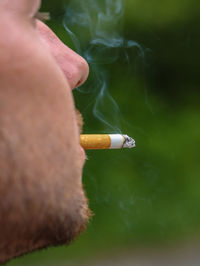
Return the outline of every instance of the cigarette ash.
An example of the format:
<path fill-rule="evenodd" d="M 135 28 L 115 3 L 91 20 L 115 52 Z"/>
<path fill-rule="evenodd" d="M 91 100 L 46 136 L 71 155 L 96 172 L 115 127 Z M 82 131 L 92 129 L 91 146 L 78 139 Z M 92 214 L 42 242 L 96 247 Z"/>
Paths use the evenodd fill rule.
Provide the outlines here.
<path fill-rule="evenodd" d="M 72 0 L 67 3 L 66 12 L 63 23 L 66 30 L 70 36 L 78 53 L 86 59 L 90 66 L 90 77 L 86 85 L 78 89 L 82 93 L 91 94 L 89 106 L 93 106 L 93 113 L 96 119 L 102 122 L 104 132 L 106 131 L 112 133 L 121 133 L 120 128 L 120 111 L 117 102 L 112 96 L 108 88 L 109 78 L 109 71 L 107 70 L 107 66 L 117 61 L 123 52 L 125 58 L 128 63 L 129 58 L 128 53 L 128 49 L 133 48 L 137 49 L 138 53 L 143 57 L 143 50 L 137 42 L 131 40 L 127 40 L 122 37 L 124 6 L 124 0 L 86 0 L 82 1 L 76 0 Z"/>

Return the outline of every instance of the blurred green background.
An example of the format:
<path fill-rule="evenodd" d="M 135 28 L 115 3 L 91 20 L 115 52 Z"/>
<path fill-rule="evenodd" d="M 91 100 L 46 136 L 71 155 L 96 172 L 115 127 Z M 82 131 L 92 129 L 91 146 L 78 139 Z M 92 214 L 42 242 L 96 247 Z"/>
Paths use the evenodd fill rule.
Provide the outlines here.
<path fill-rule="evenodd" d="M 119 110 L 113 110 L 113 106 L 105 101 L 103 105 L 113 126 L 120 127 L 121 131 L 133 137 L 136 141 L 136 148 L 132 150 L 89 151 L 83 177 L 83 181 L 90 203 L 90 207 L 95 215 L 91 221 L 85 233 L 69 247 L 60 247 L 34 253 L 9 263 L 8 266 L 21 265 L 40 265 L 63 262 L 67 262 L 85 259 L 118 250 L 134 250 L 137 246 L 172 245 L 176 243 L 198 240 L 200 233 L 200 106 L 200 92 L 199 88 L 200 78 L 199 69 L 200 27 L 199 0 L 172 0 L 164 1 L 127 0 L 124 11 L 123 22 L 119 26 L 120 35 L 126 40 L 133 40 L 140 45 L 131 48 L 121 47 L 117 49 L 117 60 L 111 64 L 102 63 L 100 67 L 107 76 L 107 85 L 110 93 L 119 106 Z M 47 23 L 67 45 L 76 50 L 76 46 L 63 26 L 63 21 L 69 1 L 43 0 L 42 10 L 50 11 L 52 19 Z M 109 127 L 94 117 L 92 110 L 95 103 L 95 87 L 94 92 L 82 93 L 76 90 L 75 95 L 76 104 L 83 113 L 85 124 L 85 132 L 108 132 Z M 86 47 L 88 35 L 82 35 L 81 28 L 76 27 L 76 36 L 82 44 Z M 88 83 L 80 89 L 87 92 L 87 88 L 97 85 L 95 78 L 90 76 Z M 110 48 L 106 51 L 106 55 L 116 53 L 116 48 Z M 93 65 L 91 65 L 91 76 L 93 75 Z M 106 1 L 100 0 L 101 4 Z"/>

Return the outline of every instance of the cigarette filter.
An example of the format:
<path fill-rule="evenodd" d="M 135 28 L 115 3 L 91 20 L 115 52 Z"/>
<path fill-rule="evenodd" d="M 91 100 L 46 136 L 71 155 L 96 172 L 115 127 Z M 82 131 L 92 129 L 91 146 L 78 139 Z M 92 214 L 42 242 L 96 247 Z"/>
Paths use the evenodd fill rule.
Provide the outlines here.
<path fill-rule="evenodd" d="M 131 148 L 135 147 L 135 140 L 126 135 L 120 134 L 83 134 L 81 135 L 80 136 L 80 144 L 85 150 L 90 149 L 114 149 Z"/>

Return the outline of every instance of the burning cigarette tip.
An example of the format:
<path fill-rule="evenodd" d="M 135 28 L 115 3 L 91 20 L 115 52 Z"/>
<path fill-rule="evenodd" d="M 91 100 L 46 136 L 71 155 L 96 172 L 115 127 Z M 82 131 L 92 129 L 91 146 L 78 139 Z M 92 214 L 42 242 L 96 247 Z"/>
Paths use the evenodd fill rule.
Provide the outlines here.
<path fill-rule="evenodd" d="M 85 150 L 90 149 L 114 149 L 131 148 L 135 147 L 135 140 L 130 137 L 126 135 L 120 134 L 84 134 L 80 135 L 80 144 Z"/>

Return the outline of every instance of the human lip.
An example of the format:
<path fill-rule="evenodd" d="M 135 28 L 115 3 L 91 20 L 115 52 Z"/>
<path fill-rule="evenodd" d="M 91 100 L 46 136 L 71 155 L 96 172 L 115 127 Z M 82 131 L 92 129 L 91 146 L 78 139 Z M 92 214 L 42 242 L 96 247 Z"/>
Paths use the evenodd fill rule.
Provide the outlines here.
<path fill-rule="evenodd" d="M 86 159 L 86 155 L 85 151 L 81 145 L 80 147 L 80 151 L 81 157 L 83 161 L 84 163 Z"/>
<path fill-rule="evenodd" d="M 79 110 L 75 109 L 76 113 L 76 118 L 78 130 L 79 135 L 79 137 L 82 132 L 83 122 L 83 118 Z M 80 146 L 80 151 L 81 157 L 83 161 L 84 162 L 86 158 L 86 154 L 85 151 L 81 145 Z"/>
<path fill-rule="evenodd" d="M 83 133 L 82 132 L 83 124 L 83 119 L 82 115 L 78 109 L 75 109 L 76 115 L 76 120 L 78 128 L 79 134 Z"/>

